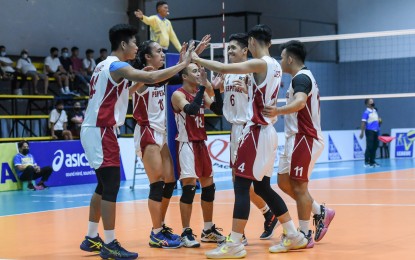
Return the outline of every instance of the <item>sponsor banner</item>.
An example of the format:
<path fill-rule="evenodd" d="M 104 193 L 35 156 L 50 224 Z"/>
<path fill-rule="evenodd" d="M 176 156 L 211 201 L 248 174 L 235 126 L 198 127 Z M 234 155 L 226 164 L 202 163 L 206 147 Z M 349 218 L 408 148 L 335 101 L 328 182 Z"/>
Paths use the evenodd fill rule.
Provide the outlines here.
<path fill-rule="evenodd" d="M 414 158 L 415 156 L 414 150 L 415 134 L 415 128 L 409 129 L 411 128 L 407 128 L 403 129 L 392 129 L 391 132 L 391 136 L 396 138 L 391 142 L 390 149 L 390 157 L 393 158 Z"/>
<path fill-rule="evenodd" d="M 0 165 L 1 169 L 0 182 L 0 191 L 5 191 L 21 189 L 21 185 L 18 179 L 18 177 L 15 171 L 13 163 L 14 156 L 18 153 L 18 151 L 16 143 L 0 143 Z"/>
<path fill-rule="evenodd" d="M 49 166 L 53 167 L 53 172 L 47 183 L 50 186 L 56 186 L 80 184 L 97 182 L 94 169 L 90 167 L 81 144 L 80 140 L 74 140 L 72 141 L 35 142 L 30 142 L 30 150 L 36 161 L 40 167 Z M 121 167 L 121 180 L 125 180 L 125 177 L 123 167 Z"/>

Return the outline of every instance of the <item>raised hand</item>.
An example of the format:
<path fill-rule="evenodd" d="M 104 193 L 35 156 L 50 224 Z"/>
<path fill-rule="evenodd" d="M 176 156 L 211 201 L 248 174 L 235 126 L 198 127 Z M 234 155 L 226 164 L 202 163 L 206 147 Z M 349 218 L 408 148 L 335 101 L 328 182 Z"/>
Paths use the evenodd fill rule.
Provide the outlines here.
<path fill-rule="evenodd" d="M 224 75 L 219 73 L 219 74 L 216 75 L 213 79 L 211 83 L 211 84 L 214 90 L 215 89 L 219 89 L 223 88 L 224 80 Z"/>
<path fill-rule="evenodd" d="M 134 13 L 134 14 L 138 19 L 142 20 L 144 15 L 142 11 L 139 9 L 137 9 Z"/>
<path fill-rule="evenodd" d="M 179 53 L 179 59 L 178 63 L 181 63 L 183 60 L 183 58 L 186 52 L 187 47 L 187 43 L 185 42 L 183 42 L 181 49 Z"/>
<path fill-rule="evenodd" d="M 199 55 L 210 45 L 211 37 L 211 35 L 209 34 L 203 37 L 201 41 L 195 49 L 195 53 Z"/>
<path fill-rule="evenodd" d="M 205 67 L 200 67 L 199 72 L 200 72 L 200 76 L 198 82 L 201 85 L 206 87 L 208 84 L 207 78 L 207 74 L 204 68 Z"/>
<path fill-rule="evenodd" d="M 194 42 L 192 41 L 189 45 L 187 49 L 187 50 L 183 56 L 183 63 L 184 61 L 186 65 L 190 64 L 192 59 L 192 55 L 194 52 Z"/>

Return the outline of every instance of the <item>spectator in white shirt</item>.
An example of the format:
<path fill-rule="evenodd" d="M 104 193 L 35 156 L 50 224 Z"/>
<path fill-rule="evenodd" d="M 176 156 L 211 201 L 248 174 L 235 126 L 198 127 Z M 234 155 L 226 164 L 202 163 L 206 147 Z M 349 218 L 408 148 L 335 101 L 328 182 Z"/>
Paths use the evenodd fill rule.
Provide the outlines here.
<path fill-rule="evenodd" d="M 48 88 L 49 83 L 48 78 L 45 74 L 39 73 L 28 55 L 28 51 L 26 50 L 22 50 L 21 52 L 21 56 L 18 61 L 17 64 L 16 68 L 22 76 L 23 80 L 20 86 L 20 91 L 22 87 L 25 84 L 27 77 L 31 77 L 31 78 L 33 85 L 34 90 L 34 94 L 38 94 L 37 85 L 37 84 L 40 78 L 44 81 L 44 94 L 47 94 Z"/>
<path fill-rule="evenodd" d="M 51 111 L 49 119 L 49 126 L 52 138 L 56 140 L 71 140 L 73 139 L 72 134 L 68 129 L 67 131 L 67 124 L 68 120 L 66 112 L 64 109 L 64 105 L 63 101 L 60 100 L 56 102 L 55 109 Z"/>
<path fill-rule="evenodd" d="M 13 62 L 10 58 L 6 56 L 6 47 L 4 46 L 0 46 L 0 69 L 1 74 L 0 75 L 0 79 L 9 80 L 11 80 L 12 86 L 13 91 L 17 94 L 22 94 L 17 87 L 17 76 L 16 72 L 13 68 Z"/>
<path fill-rule="evenodd" d="M 83 67 L 86 71 L 88 73 L 86 74 L 90 76 L 93 74 L 94 68 L 95 70 L 96 64 L 94 58 L 93 59 L 94 51 L 91 49 L 87 49 L 86 52 L 86 57 L 87 58 L 83 59 Z"/>
<path fill-rule="evenodd" d="M 72 94 L 72 93 L 69 88 L 69 79 L 66 72 L 61 64 L 59 59 L 58 56 L 58 50 L 55 46 L 50 49 L 50 56 L 46 57 L 44 64 L 44 70 L 48 77 L 52 77 L 55 78 L 61 90 L 62 95 L 63 94 Z"/>

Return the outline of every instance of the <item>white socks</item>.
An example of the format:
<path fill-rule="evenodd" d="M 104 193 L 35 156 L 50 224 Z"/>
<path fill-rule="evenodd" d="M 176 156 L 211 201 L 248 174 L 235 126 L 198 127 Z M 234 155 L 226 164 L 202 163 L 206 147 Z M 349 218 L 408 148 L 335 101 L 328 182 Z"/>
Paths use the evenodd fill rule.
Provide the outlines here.
<path fill-rule="evenodd" d="M 159 228 L 155 228 L 152 230 L 154 234 L 158 234 L 163 228 L 161 227 Z"/>
<path fill-rule="evenodd" d="M 309 227 L 309 222 L 311 221 L 307 220 L 299 220 L 299 222 L 300 230 L 306 235 L 308 235 Z"/>
<path fill-rule="evenodd" d="M 204 222 L 204 230 L 208 230 L 211 229 L 212 225 L 213 227 L 213 222 Z"/>
<path fill-rule="evenodd" d="M 104 230 L 104 243 L 107 244 L 111 243 L 114 239 L 115 241 L 115 230 Z"/>
<path fill-rule="evenodd" d="M 314 200 L 312 204 L 312 213 L 315 214 L 321 214 L 321 209 L 320 204 L 319 204 Z"/>
<path fill-rule="evenodd" d="M 88 229 L 87 236 L 91 238 L 94 238 L 98 236 L 98 227 L 99 223 L 89 221 L 88 225 Z"/>
<path fill-rule="evenodd" d="M 291 219 L 290 221 L 283 223 L 282 224 L 283 230 L 284 230 L 286 235 L 290 237 L 293 236 L 295 236 L 297 233 L 298 232 L 295 226 L 293 221 Z"/>
<path fill-rule="evenodd" d="M 266 206 L 260 209 L 260 211 L 263 213 L 261 214 L 265 214 L 269 209 L 268 205 L 264 205 Z"/>
<path fill-rule="evenodd" d="M 230 237 L 233 242 L 236 243 L 241 243 L 243 234 L 232 231 L 231 232 Z"/>

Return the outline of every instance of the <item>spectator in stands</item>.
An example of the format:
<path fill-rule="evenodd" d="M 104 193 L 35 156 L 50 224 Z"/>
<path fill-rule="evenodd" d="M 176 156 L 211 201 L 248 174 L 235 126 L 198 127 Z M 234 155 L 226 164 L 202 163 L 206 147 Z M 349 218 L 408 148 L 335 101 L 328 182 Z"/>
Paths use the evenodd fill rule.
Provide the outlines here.
<path fill-rule="evenodd" d="M 87 74 L 87 75 L 92 76 L 92 74 L 96 66 L 95 60 L 93 59 L 94 51 L 91 49 L 87 49 L 86 52 L 86 56 L 83 60 L 83 67 Z"/>
<path fill-rule="evenodd" d="M 68 118 L 65 110 L 64 109 L 64 104 L 62 100 L 60 100 L 56 102 L 55 109 L 54 108 L 51 112 L 49 118 L 49 126 L 52 138 L 55 140 L 72 140 L 73 138 L 71 133 L 68 129 L 67 131 L 67 126 Z"/>
<path fill-rule="evenodd" d="M 37 84 L 40 78 L 44 81 L 44 94 L 47 94 L 49 82 L 48 77 L 44 74 L 38 72 L 36 68 L 33 64 L 29 56 L 28 51 L 24 49 L 24 50 L 21 51 L 21 55 L 17 63 L 16 67 L 19 73 L 21 74 L 22 78 L 22 82 L 20 85 L 20 90 L 25 83 L 28 76 L 29 78 L 30 76 L 33 86 L 34 90 L 34 94 L 38 94 Z"/>
<path fill-rule="evenodd" d="M 381 166 L 375 161 L 376 156 L 376 152 L 379 145 L 379 141 L 378 139 L 380 128 L 381 119 L 378 115 L 377 110 L 375 107 L 374 99 L 369 98 L 365 100 L 366 109 L 363 113 L 361 121 L 361 129 L 360 140 L 366 135 L 366 145 L 365 158 L 365 162 L 364 166 L 374 168 L 372 167 L 377 167 Z"/>
<path fill-rule="evenodd" d="M 64 47 L 61 50 L 61 55 L 59 58 L 59 60 L 68 76 L 70 82 L 73 83 L 75 76 L 73 72 L 72 63 L 71 59 L 69 56 L 69 52 L 68 48 Z"/>
<path fill-rule="evenodd" d="M 13 92 L 18 95 L 22 95 L 22 90 L 19 88 L 17 88 L 17 73 L 13 67 L 13 62 L 10 58 L 6 56 L 6 47 L 4 46 L 0 46 L 0 56 L 1 78 L 5 80 L 11 80 Z"/>
<path fill-rule="evenodd" d="M 69 117 L 68 128 L 71 132 L 73 136 L 75 136 L 79 137 L 80 135 L 81 126 L 84 120 L 85 114 L 82 110 L 80 102 L 75 102 L 73 106 L 73 111 L 69 113 Z"/>
<path fill-rule="evenodd" d="M 72 65 L 76 80 L 85 85 L 89 88 L 88 89 L 90 88 L 90 84 L 89 84 L 91 77 L 87 75 L 86 71 L 84 70 L 83 65 L 82 59 L 79 58 L 79 48 L 75 46 L 71 48 L 72 55 L 71 57 Z"/>
<path fill-rule="evenodd" d="M 98 64 L 107 58 L 108 54 L 108 52 L 106 48 L 101 48 L 100 51 L 100 57 L 95 60 L 96 62 L 96 64 Z"/>
<path fill-rule="evenodd" d="M 20 141 L 18 144 L 19 153 L 14 157 L 14 165 L 20 181 L 29 181 L 27 188 L 33 190 L 42 190 L 48 187 L 45 183 L 49 178 L 53 171 L 52 167 L 48 166 L 40 168 L 37 164 L 32 154 L 30 154 L 29 145 L 27 141 Z M 34 186 L 33 181 L 40 178 L 41 178 L 39 182 Z"/>
<path fill-rule="evenodd" d="M 66 71 L 64 69 L 58 57 L 58 50 L 55 46 L 50 49 L 50 56 L 46 57 L 45 61 L 44 62 L 44 70 L 48 77 L 52 77 L 55 78 L 60 88 L 61 94 L 72 94 L 69 88 L 69 78 Z"/>
<path fill-rule="evenodd" d="M 144 15 L 142 11 L 138 9 L 134 12 L 136 17 L 142 21 L 146 24 L 150 26 L 150 39 L 154 41 L 159 43 L 165 52 L 169 46 L 169 42 L 171 42 L 179 53 L 181 49 L 181 45 L 174 31 L 170 21 L 166 18 L 169 14 L 168 4 L 164 1 L 157 1 L 156 7 L 157 15 L 153 15 L 149 17 Z"/>

